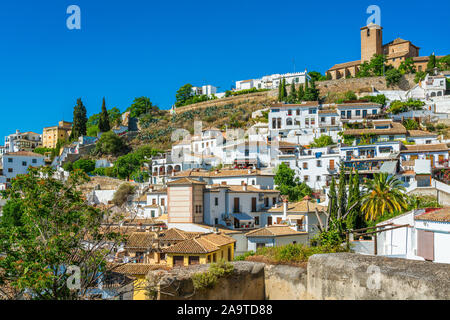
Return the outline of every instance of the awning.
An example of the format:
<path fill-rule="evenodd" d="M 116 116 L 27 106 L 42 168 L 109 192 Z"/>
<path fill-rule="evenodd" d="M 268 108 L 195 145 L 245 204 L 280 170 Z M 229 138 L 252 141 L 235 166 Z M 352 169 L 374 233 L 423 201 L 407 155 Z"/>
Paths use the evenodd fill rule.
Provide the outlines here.
<path fill-rule="evenodd" d="M 387 174 L 392 175 L 396 173 L 397 165 L 397 161 L 387 161 L 383 163 L 380 168 L 380 172 L 385 173 L 389 173 Z"/>
<path fill-rule="evenodd" d="M 287 215 L 287 219 L 290 220 L 302 220 L 304 217 L 304 215 Z"/>
<path fill-rule="evenodd" d="M 231 215 L 240 221 L 252 221 L 255 219 L 249 215 L 245 213 L 234 213 Z"/>

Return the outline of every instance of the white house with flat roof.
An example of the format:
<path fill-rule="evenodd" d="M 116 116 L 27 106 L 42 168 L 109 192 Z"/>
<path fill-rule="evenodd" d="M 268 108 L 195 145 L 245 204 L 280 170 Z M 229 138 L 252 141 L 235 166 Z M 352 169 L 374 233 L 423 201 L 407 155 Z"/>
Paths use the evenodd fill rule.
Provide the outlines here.
<path fill-rule="evenodd" d="M 4 154 L 1 160 L 3 169 L 3 175 L 7 183 L 8 183 L 19 174 L 26 174 L 29 167 L 38 167 L 46 165 L 44 161 L 45 157 L 43 155 L 35 153 L 28 151 L 19 151 L 17 152 L 9 152 Z"/>
<path fill-rule="evenodd" d="M 301 72 L 281 74 L 275 74 L 263 76 L 262 78 L 256 79 L 252 79 L 236 81 L 236 91 L 252 89 L 252 88 L 261 89 L 274 89 L 279 87 L 281 81 L 285 78 L 286 84 L 290 84 L 293 82 L 296 84 L 302 84 L 306 82 L 306 79 L 311 80 L 310 76 L 307 74 L 307 70 L 305 68 L 305 72 Z"/>

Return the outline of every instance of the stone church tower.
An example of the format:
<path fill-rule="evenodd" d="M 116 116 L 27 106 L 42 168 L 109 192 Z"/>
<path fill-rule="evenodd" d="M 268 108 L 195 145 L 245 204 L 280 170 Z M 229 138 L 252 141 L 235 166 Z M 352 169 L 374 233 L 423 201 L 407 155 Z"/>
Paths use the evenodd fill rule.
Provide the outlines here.
<path fill-rule="evenodd" d="M 383 54 L 382 35 L 382 27 L 375 24 L 371 23 L 366 26 L 361 28 L 361 63 L 368 61 L 372 58 L 374 54 Z"/>

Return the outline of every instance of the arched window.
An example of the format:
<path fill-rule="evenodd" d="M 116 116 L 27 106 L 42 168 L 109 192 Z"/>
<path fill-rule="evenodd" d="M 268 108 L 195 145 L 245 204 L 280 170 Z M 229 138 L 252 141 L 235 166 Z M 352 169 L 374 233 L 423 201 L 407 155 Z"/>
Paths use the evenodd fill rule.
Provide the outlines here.
<path fill-rule="evenodd" d="M 442 92 L 440 90 L 437 94 L 437 96 L 442 96 Z"/>
<path fill-rule="evenodd" d="M 431 97 L 435 97 L 436 95 L 435 91 L 434 93 L 433 91 L 431 94 Z"/>
<path fill-rule="evenodd" d="M 286 124 L 287 126 L 291 126 L 292 124 L 292 119 L 291 118 L 287 118 L 286 120 Z"/>

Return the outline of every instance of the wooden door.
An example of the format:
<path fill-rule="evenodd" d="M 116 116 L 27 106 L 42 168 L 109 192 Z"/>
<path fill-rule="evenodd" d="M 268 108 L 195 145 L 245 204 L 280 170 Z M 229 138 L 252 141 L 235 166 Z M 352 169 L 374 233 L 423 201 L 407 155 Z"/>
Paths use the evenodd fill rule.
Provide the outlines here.
<path fill-rule="evenodd" d="M 252 212 L 256 212 L 257 210 L 257 199 L 258 198 L 254 197 L 252 199 Z"/>
<path fill-rule="evenodd" d="M 272 218 L 270 215 L 268 218 L 268 222 L 267 223 L 268 225 L 272 225 Z"/>
<path fill-rule="evenodd" d="M 334 159 L 330 159 L 329 164 L 330 170 L 334 170 L 335 160 Z"/>
<path fill-rule="evenodd" d="M 238 207 L 240 207 L 239 198 L 235 197 L 237 198 L 234 198 L 234 206 L 233 211 L 234 213 L 238 213 L 240 212 L 240 208 Z"/>
<path fill-rule="evenodd" d="M 418 235 L 417 240 L 418 238 L 417 249 L 417 255 L 422 257 L 426 260 L 433 261 L 434 259 L 434 232 L 430 231 L 420 230 L 418 230 Z"/>

